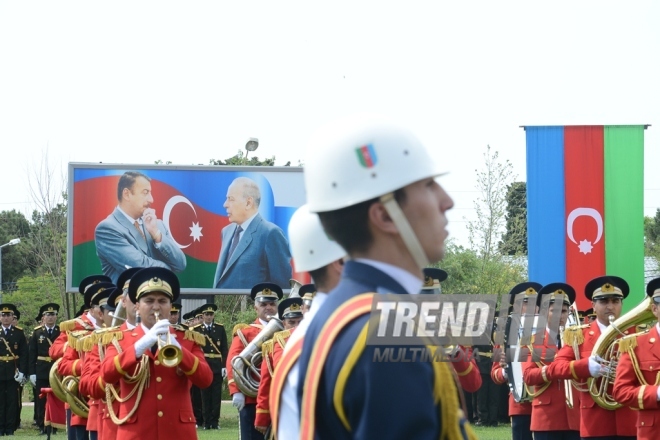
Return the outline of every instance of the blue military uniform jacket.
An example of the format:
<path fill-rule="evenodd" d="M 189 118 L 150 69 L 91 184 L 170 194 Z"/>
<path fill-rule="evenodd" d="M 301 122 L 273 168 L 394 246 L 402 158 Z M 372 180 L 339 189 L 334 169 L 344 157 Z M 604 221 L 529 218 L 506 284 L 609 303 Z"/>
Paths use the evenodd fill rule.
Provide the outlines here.
<path fill-rule="evenodd" d="M 401 439 L 406 438 L 419 440 L 440 438 L 443 423 L 455 423 L 462 432 L 464 421 L 455 420 L 451 422 L 441 420 L 441 413 L 433 394 L 435 376 L 433 366 L 427 362 L 374 362 L 374 346 L 366 345 L 343 385 L 339 379 L 340 372 L 363 327 L 367 324 L 369 313 L 349 323 L 334 342 L 327 357 L 316 398 L 315 439 L 332 439 L 375 438 Z M 403 287 L 384 272 L 366 264 L 349 260 L 345 266 L 341 282 L 329 296 L 310 325 L 304 340 L 303 350 L 299 363 L 301 372 L 308 372 L 311 363 L 310 356 L 322 327 L 341 304 L 360 294 L 370 292 L 405 294 Z M 344 390 L 339 400 L 345 423 L 340 418 L 334 400 L 334 392 L 338 386 Z M 304 382 L 307 374 L 301 374 L 298 389 L 298 403 L 302 405 Z M 451 382 L 446 389 L 451 390 Z"/>

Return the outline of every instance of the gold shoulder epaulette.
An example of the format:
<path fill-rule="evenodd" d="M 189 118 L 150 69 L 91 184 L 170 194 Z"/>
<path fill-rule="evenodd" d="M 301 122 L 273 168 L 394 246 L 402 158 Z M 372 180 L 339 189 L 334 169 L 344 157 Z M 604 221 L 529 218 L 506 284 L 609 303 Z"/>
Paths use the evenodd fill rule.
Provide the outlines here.
<path fill-rule="evenodd" d="M 19 326 L 14 326 L 15 328 L 21 331 L 23 331 L 23 328 Z"/>
<path fill-rule="evenodd" d="M 113 327 L 103 328 L 94 330 L 83 342 L 83 351 L 91 351 L 94 345 L 100 343 L 104 346 L 110 344 L 114 340 L 118 340 L 118 341 L 123 339 L 123 333 L 118 325 Z"/>
<path fill-rule="evenodd" d="M 272 353 L 273 351 L 273 339 L 270 339 L 262 344 L 262 353 L 263 359 L 266 359 L 268 355 Z"/>
<path fill-rule="evenodd" d="M 43 328 L 43 325 L 40 325 L 36 327 L 32 330 L 35 331 L 39 329 Z"/>
<path fill-rule="evenodd" d="M 64 321 L 59 324 L 59 327 L 61 331 L 69 332 L 75 329 L 75 325 L 76 325 L 75 319 L 71 319 L 73 320 Z"/>
<path fill-rule="evenodd" d="M 214 324 L 218 325 L 219 326 L 224 327 L 224 325 L 220 323 L 215 322 Z"/>
<path fill-rule="evenodd" d="M 206 344 L 206 336 L 203 334 L 191 328 L 189 329 L 181 330 L 184 331 L 184 339 L 189 340 L 194 342 L 198 345 L 201 346 L 205 346 Z"/>
<path fill-rule="evenodd" d="M 190 329 L 194 329 L 201 328 L 202 324 L 203 323 L 200 323 L 194 326 L 190 327 Z"/>
<path fill-rule="evenodd" d="M 287 338 L 291 336 L 291 331 L 292 330 L 288 329 L 275 333 L 272 340 L 278 343 L 281 347 L 282 348 L 284 348 L 286 343 Z"/>
<path fill-rule="evenodd" d="M 637 347 L 638 343 L 638 337 L 646 334 L 651 330 L 649 329 L 629 335 L 624 336 L 618 340 L 619 350 L 621 352 L 625 352 L 630 353 Z"/>
<path fill-rule="evenodd" d="M 236 335 L 237 332 L 246 328 L 250 326 L 249 325 L 244 323 L 240 323 L 235 325 L 232 331 L 232 335 Z"/>
<path fill-rule="evenodd" d="M 584 328 L 588 328 L 590 324 L 584 324 L 582 325 L 575 325 L 567 327 L 564 331 L 563 336 L 563 340 L 564 344 L 567 344 L 573 346 L 574 344 L 581 345 L 584 341 L 584 335 L 582 331 Z"/>

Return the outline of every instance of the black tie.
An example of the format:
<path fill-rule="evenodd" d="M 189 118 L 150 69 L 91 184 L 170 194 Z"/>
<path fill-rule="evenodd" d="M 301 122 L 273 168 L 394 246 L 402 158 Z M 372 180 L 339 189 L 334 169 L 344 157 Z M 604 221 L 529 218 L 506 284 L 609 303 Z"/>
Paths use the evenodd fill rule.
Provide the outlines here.
<path fill-rule="evenodd" d="M 233 236 L 232 241 L 227 257 L 227 262 L 230 259 L 233 253 L 239 242 L 240 238 L 240 234 L 242 231 L 242 226 L 238 225 Z"/>
<path fill-rule="evenodd" d="M 52 336 L 52 329 L 49 328 L 48 331 L 49 338 L 53 337 Z"/>
<path fill-rule="evenodd" d="M 562 346 L 561 342 L 561 338 L 559 334 L 557 336 L 557 347 L 559 350 Z"/>
<path fill-rule="evenodd" d="M 154 356 L 156 355 L 157 349 L 157 344 L 155 344 L 151 347 L 151 351 Z"/>

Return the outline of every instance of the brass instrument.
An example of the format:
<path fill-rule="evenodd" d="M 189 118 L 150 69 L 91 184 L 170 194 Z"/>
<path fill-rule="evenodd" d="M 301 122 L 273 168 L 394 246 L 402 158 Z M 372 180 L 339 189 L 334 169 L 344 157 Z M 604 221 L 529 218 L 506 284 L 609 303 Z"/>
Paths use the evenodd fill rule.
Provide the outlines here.
<path fill-rule="evenodd" d="M 298 281 L 294 279 L 290 279 L 289 281 L 291 289 L 288 298 L 298 298 L 300 297 L 299 292 L 300 288 L 304 285 Z"/>
<path fill-rule="evenodd" d="M 67 376 L 62 378 L 58 371 L 58 366 L 62 359 L 61 357 L 52 366 L 49 373 L 49 383 L 56 397 L 61 401 L 69 404 L 73 413 L 83 418 L 88 418 L 89 409 L 87 402 L 79 397 L 78 388 L 79 379 L 73 376 Z"/>
<path fill-rule="evenodd" d="M 158 336 L 158 347 L 157 358 L 162 365 L 168 367 L 175 367 L 179 365 L 183 358 L 182 350 L 177 346 L 173 344 L 171 339 L 172 337 L 170 332 L 168 331 L 164 338 Z M 159 312 L 154 313 L 156 320 L 159 320 Z"/>
<path fill-rule="evenodd" d="M 571 379 L 564 379 L 565 398 L 568 408 L 573 408 L 574 406 L 573 392 L 572 381 Z M 561 326 L 559 328 L 559 332 L 561 340 L 562 346 L 564 345 L 564 339 L 563 337 L 565 328 Z"/>
<path fill-rule="evenodd" d="M 123 306 L 123 302 L 119 301 L 116 306 L 115 311 L 111 313 L 111 315 L 113 319 L 111 325 L 111 327 L 119 326 L 120 325 L 125 321 L 126 321 L 127 316 L 126 315 L 126 310 Z"/>
<path fill-rule="evenodd" d="M 244 395 L 251 397 L 256 397 L 259 386 L 261 380 L 260 367 L 262 360 L 262 347 L 263 343 L 271 339 L 275 333 L 284 329 L 282 322 L 276 316 L 271 316 L 268 323 L 252 341 L 244 348 L 240 354 L 231 359 L 231 366 L 233 370 L 235 384 Z"/>
<path fill-rule="evenodd" d="M 587 387 L 594 401 L 601 407 L 608 410 L 614 410 L 622 406 L 613 399 L 609 392 L 609 386 L 614 383 L 619 356 L 619 336 L 624 334 L 627 329 L 633 329 L 637 326 L 654 320 L 655 318 L 651 310 L 652 298 L 646 297 L 640 304 L 614 321 L 610 315 L 610 325 L 599 337 L 592 351 L 592 356 L 599 356 L 604 360 L 600 363 L 609 369 L 608 374 L 600 377 L 592 377 L 587 380 Z"/>

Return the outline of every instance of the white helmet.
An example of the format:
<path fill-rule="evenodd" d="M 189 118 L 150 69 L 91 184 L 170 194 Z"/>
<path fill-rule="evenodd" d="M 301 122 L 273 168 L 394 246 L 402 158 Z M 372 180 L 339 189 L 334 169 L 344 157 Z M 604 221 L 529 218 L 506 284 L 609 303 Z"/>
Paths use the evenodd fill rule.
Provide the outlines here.
<path fill-rule="evenodd" d="M 358 116 L 328 126 L 316 135 L 309 145 L 304 165 L 304 173 L 308 204 L 311 212 L 319 212 L 332 211 L 351 206 L 390 193 L 422 179 L 439 176 L 443 173 L 435 164 L 428 151 L 411 132 L 381 118 Z"/>
<path fill-rule="evenodd" d="M 289 240 L 296 271 L 307 272 L 319 269 L 347 255 L 346 251 L 328 237 L 323 228 L 317 214 L 310 213 L 306 204 L 297 209 L 291 218 L 288 227 Z"/>
<path fill-rule="evenodd" d="M 397 227 L 400 235 L 411 255 L 422 270 L 429 262 L 423 249 L 411 226 L 393 196 L 393 192 L 417 181 L 442 174 L 421 142 L 409 131 L 379 117 L 367 116 L 356 116 L 329 126 L 317 134 L 309 146 L 304 168 L 304 174 L 308 205 L 311 212 L 324 212 L 337 210 L 379 197 Z"/>

